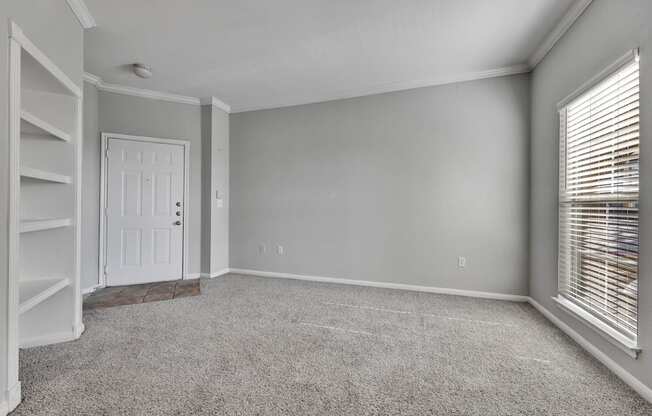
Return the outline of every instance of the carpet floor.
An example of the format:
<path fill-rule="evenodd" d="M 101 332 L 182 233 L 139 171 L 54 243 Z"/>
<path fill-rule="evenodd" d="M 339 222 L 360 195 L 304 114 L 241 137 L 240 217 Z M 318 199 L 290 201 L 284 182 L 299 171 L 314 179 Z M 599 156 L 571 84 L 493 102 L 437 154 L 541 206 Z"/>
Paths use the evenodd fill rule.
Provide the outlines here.
<path fill-rule="evenodd" d="M 86 331 L 78 341 L 20 351 L 21 375 L 25 400 L 12 415 L 426 415 L 652 415 L 651 406 L 527 304 L 363 287 L 231 275 L 202 283 L 201 295 L 167 301 L 84 311 Z"/>

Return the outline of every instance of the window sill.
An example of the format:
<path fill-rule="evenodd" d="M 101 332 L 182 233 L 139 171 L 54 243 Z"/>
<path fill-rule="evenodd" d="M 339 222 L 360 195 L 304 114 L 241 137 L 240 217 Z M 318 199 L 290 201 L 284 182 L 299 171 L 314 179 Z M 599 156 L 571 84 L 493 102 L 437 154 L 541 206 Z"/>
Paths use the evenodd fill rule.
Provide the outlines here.
<path fill-rule="evenodd" d="M 552 298 L 560 308 L 580 321 L 586 324 L 594 330 L 613 345 L 617 347 L 634 359 L 637 359 L 638 355 L 641 351 L 636 341 L 631 340 L 616 331 L 597 318 L 573 303 L 559 296 Z"/>

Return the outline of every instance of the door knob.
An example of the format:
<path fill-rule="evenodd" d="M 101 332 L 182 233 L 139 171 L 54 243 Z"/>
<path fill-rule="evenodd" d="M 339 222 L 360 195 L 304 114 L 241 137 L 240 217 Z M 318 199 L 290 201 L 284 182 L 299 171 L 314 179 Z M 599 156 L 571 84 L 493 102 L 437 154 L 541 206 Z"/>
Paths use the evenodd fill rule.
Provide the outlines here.
<path fill-rule="evenodd" d="M 181 221 L 177 221 L 173 224 L 178 226 L 181 225 Z"/>
<path fill-rule="evenodd" d="M 176 216 L 181 216 L 181 211 L 176 211 Z"/>
<path fill-rule="evenodd" d="M 179 207 L 181 207 L 181 202 L 176 202 L 176 206 Z"/>

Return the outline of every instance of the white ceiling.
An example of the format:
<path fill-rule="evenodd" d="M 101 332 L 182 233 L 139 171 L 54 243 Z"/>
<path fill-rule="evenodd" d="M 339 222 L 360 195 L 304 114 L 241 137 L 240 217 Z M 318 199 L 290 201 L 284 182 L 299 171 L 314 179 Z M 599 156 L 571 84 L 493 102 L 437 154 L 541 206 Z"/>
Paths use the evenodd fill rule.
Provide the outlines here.
<path fill-rule="evenodd" d="M 85 0 L 98 26 L 85 32 L 85 69 L 108 83 L 197 97 L 214 96 L 231 105 L 234 111 L 292 105 L 442 83 L 496 73 L 522 72 L 528 61 L 576 0 L 213 0 Z M 137 78 L 128 67 L 133 62 L 143 62 L 153 67 L 154 76 L 147 80 Z"/>

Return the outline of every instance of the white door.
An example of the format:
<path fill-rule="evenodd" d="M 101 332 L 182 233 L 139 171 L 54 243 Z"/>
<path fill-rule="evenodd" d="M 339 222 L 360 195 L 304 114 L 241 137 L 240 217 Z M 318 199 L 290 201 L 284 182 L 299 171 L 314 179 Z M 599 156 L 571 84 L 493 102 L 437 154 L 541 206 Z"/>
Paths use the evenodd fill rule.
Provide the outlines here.
<path fill-rule="evenodd" d="M 107 286 L 114 286 L 181 279 L 183 266 L 184 188 L 184 147 L 180 145 L 108 138 L 107 155 L 106 219 L 105 223 L 107 240 L 105 273 Z"/>

